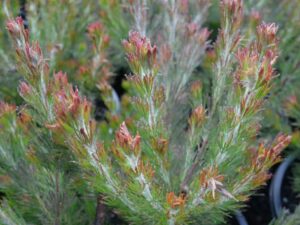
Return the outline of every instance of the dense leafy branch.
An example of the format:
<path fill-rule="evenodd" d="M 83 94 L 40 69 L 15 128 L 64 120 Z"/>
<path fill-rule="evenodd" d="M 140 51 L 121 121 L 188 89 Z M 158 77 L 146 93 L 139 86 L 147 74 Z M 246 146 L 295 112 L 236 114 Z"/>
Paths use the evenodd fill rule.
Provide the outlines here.
<path fill-rule="evenodd" d="M 270 23 L 262 23 L 257 26 L 255 37 L 249 40 L 243 37 L 241 26 L 243 18 L 243 5 L 241 0 L 224 0 L 220 2 L 221 24 L 217 40 L 207 54 L 209 31 L 202 27 L 203 17 L 195 15 L 190 23 L 187 13 L 195 6 L 202 7 L 205 12 L 209 6 L 209 1 L 198 1 L 192 4 L 181 0 L 161 3 L 168 11 L 166 19 L 169 23 L 160 43 L 156 46 L 146 37 L 148 24 L 145 5 L 146 1 L 130 1 L 130 6 L 136 21 L 135 28 L 122 43 L 132 75 L 127 76 L 128 93 L 133 107 L 128 107 L 130 114 L 119 113 L 113 99 L 114 91 L 109 84 L 111 64 L 107 62 L 105 51 L 108 41 L 100 23 L 93 23 L 88 28 L 88 33 L 93 42 L 94 56 L 90 65 L 80 71 L 87 74 L 89 81 L 97 82 L 99 88 L 110 111 L 106 117 L 107 121 L 97 122 L 93 117 L 92 103 L 85 97 L 81 96 L 77 87 L 72 86 L 64 72 L 51 73 L 49 67 L 53 59 L 46 60 L 38 43 L 30 40 L 29 30 L 24 28 L 23 20 L 19 18 L 7 21 L 7 27 L 15 47 L 19 71 L 25 80 L 20 83 L 19 92 L 26 103 L 31 124 L 36 124 L 50 136 L 52 144 L 72 153 L 73 159 L 83 173 L 84 182 L 103 195 L 103 201 L 117 210 L 132 224 L 214 224 L 224 219 L 224 213 L 235 209 L 239 202 L 245 201 L 254 189 L 264 184 L 269 177 L 268 169 L 280 160 L 280 151 L 290 143 L 290 136 L 279 134 L 271 144 L 261 143 L 257 146 L 256 138 L 266 97 L 270 91 L 275 73 L 273 67 L 278 55 L 277 25 Z M 59 204 L 51 207 L 42 204 L 43 200 L 35 196 L 51 225 L 64 223 L 64 213 Z M 45 183 L 50 182 L 55 184 L 54 204 L 60 203 L 64 186 L 64 173 L 47 172 Z M 197 75 L 199 66 L 205 54 L 210 60 L 210 72 L 212 83 L 211 87 L 205 87 Z M 14 216 L 14 220 L 22 221 L 7 208 L 0 215 Z M 3 103 L 3 111 L 9 111 L 13 116 L 15 109 Z M 117 124 L 118 128 L 114 138 L 110 137 Z M 54 209 L 48 216 L 48 208 Z M 17 138 L 16 143 L 21 142 L 22 138 Z M 101 4 L 109 4 L 103 0 Z"/>

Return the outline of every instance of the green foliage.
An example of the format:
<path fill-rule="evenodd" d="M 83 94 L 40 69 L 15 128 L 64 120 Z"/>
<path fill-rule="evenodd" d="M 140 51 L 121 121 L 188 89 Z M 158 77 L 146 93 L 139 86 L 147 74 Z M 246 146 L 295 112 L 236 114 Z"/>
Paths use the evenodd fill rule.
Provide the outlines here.
<path fill-rule="evenodd" d="M 0 32 L 0 77 L 1 81 L 0 94 L 0 98 L 5 100 L 9 102 L 20 101 L 17 92 L 17 84 L 20 77 L 17 73 L 14 60 L 14 54 L 11 50 L 9 43 L 9 35 L 5 29 L 1 29 Z M 0 24 L 1 28 L 5 28 L 5 23 L 8 13 L 10 16 L 14 16 L 18 14 L 20 6 L 19 7 L 18 1 L 14 1 L 13 0 L 11 4 L 7 4 L 7 1 L 2 1 L 0 4 Z"/>
<path fill-rule="evenodd" d="M 300 208 L 299 205 L 293 214 L 289 214 L 287 211 L 283 212 L 280 218 L 270 223 L 270 225 L 296 225 L 300 223 Z"/>
<path fill-rule="evenodd" d="M 262 13 L 251 14 L 249 9 L 249 15 L 250 17 L 254 15 L 258 20 L 275 21 L 280 27 L 278 35 L 280 39 L 279 47 L 280 51 L 280 56 L 275 66 L 279 73 L 278 77 L 275 81 L 273 90 L 270 96 L 270 100 L 266 112 L 266 118 L 263 122 L 265 129 L 264 135 L 266 136 L 279 130 L 283 130 L 292 133 L 292 140 L 289 153 L 292 154 L 297 153 L 299 146 L 299 125 L 300 118 L 299 97 L 299 78 L 300 72 L 299 67 L 300 59 L 299 48 L 300 44 L 299 33 L 300 17 L 299 15 L 300 5 L 299 1 L 294 0 L 288 1 L 275 1 L 263 0 L 258 2 L 252 1 L 248 1 L 248 9 L 254 8 Z M 273 223 L 275 224 L 299 224 L 299 207 L 293 212 L 284 212 L 282 217 Z M 300 188 L 300 182 L 299 163 L 296 163 L 293 175 L 293 187 L 295 194 L 299 194 Z"/>
<path fill-rule="evenodd" d="M 270 133 L 270 127 L 273 131 L 284 130 L 287 132 L 295 132 L 294 135 L 293 143 L 296 147 L 298 144 L 297 132 L 299 125 L 299 114 L 297 109 L 299 94 L 298 88 L 299 84 L 299 64 L 300 60 L 299 49 L 300 44 L 299 35 L 299 24 L 300 18 L 298 12 L 300 9 L 299 1 L 294 0 L 290 1 L 268 1 L 263 0 L 259 2 L 249 1 L 248 4 L 249 17 L 256 18 L 257 20 L 272 21 L 276 22 L 280 27 L 278 35 L 280 39 L 279 46 L 280 52 L 280 56 L 275 66 L 278 71 L 278 77 L 275 81 L 274 86 L 266 112 L 266 120 L 264 121 L 264 125 Z M 251 15 L 250 9 L 253 10 Z M 255 9 L 257 13 L 253 13 Z"/>
<path fill-rule="evenodd" d="M 86 213 L 81 201 L 86 201 L 77 196 L 80 192 L 79 188 L 75 188 L 76 179 L 76 174 L 69 169 L 65 169 L 67 165 L 59 165 L 68 161 L 57 158 L 55 150 L 56 146 L 49 142 L 50 138 L 40 132 L 38 127 L 34 126 L 26 112 L 19 112 L 18 118 L 16 115 L 15 107 L 1 102 L 1 139 L 0 143 L 1 153 L 1 166 L 0 170 L 1 178 L 1 184 L 0 189 L 7 200 L 6 204 L 2 206 L 1 219 L 5 224 L 23 224 L 27 223 L 42 224 L 83 224 L 87 223 L 89 218 L 82 216 Z M 13 211 L 17 212 L 17 215 L 13 214 Z M 64 171 L 68 171 L 66 175 Z"/>

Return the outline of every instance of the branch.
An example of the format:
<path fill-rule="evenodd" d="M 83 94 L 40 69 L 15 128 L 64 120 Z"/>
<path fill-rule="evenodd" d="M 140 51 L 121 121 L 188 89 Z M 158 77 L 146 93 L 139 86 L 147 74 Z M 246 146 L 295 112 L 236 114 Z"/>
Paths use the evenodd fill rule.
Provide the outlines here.
<path fill-rule="evenodd" d="M 200 158 L 203 154 L 203 153 L 207 147 L 208 143 L 208 141 L 207 139 L 202 142 L 203 144 L 200 146 L 199 147 L 197 153 L 196 153 L 194 162 L 189 169 L 186 176 L 185 177 L 180 186 L 182 192 L 185 192 L 186 190 L 187 185 L 189 184 L 194 174 L 196 169 L 197 169 L 200 164 L 201 161 Z"/>
<path fill-rule="evenodd" d="M 104 225 L 105 222 L 106 208 L 103 202 L 103 197 L 100 193 L 97 198 L 96 216 L 95 220 L 94 225 Z"/>

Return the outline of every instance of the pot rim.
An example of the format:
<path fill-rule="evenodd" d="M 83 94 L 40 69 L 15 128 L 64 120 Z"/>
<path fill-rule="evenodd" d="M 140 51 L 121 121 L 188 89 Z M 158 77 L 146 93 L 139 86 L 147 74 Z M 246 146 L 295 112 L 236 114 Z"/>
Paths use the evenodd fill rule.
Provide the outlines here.
<path fill-rule="evenodd" d="M 297 154 L 294 153 L 286 157 L 284 160 L 277 169 L 272 179 L 269 191 L 269 202 L 271 210 L 273 217 L 278 218 L 280 215 L 283 207 L 282 204 L 282 197 L 281 193 L 283 181 L 286 173 L 288 169 L 295 160 L 297 155 Z"/>
<path fill-rule="evenodd" d="M 239 210 L 235 212 L 235 217 L 237 221 L 240 225 L 248 225 L 248 223 L 245 216 L 243 215 L 241 211 L 239 211 Z"/>

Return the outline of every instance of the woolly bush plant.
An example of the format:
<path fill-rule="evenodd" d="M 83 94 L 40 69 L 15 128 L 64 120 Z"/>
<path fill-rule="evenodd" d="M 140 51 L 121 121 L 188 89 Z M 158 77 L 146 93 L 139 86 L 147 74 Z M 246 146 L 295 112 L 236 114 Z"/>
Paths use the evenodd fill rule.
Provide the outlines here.
<path fill-rule="evenodd" d="M 89 41 L 86 37 L 86 29 L 88 24 L 96 19 L 95 8 L 99 5 L 94 1 L 77 1 L 69 0 L 59 3 L 55 1 L 36 0 L 32 1 L 13 1 L 5 0 L 0 2 L 0 10 L 2 27 L 4 27 L 6 18 L 12 18 L 19 14 L 23 16 L 23 20 L 26 16 L 25 26 L 30 28 L 31 32 L 31 36 L 34 40 L 38 40 L 42 48 L 47 50 L 45 57 L 49 59 L 49 68 L 52 73 L 59 70 L 63 70 L 72 74 L 79 73 L 79 66 L 86 64 L 87 59 L 92 57 L 89 47 Z M 1 59 L 3 63 L 0 65 L 1 69 L 1 81 L 7 84 L 0 88 L 0 93 L 3 98 L 10 102 L 18 100 L 18 105 L 21 101 L 13 90 L 17 89 L 16 85 L 21 76 L 16 70 L 14 58 L 12 52 L 8 50 L 10 45 L 7 33 L 5 29 L 1 29 L 0 33 L 1 47 Z M 93 89 L 84 85 L 85 82 L 80 75 L 73 76 L 70 79 L 79 86 L 85 86 L 81 88 L 93 97 Z"/>
<path fill-rule="evenodd" d="M 280 73 L 274 84 L 273 90 L 271 93 L 266 113 L 267 120 L 264 121 L 263 125 L 268 132 L 266 136 L 279 130 L 284 130 L 292 133 L 292 142 L 287 153 L 292 154 L 298 154 L 299 142 L 300 109 L 299 106 L 299 75 L 300 71 L 299 66 L 300 61 L 299 48 L 300 44 L 299 33 L 300 17 L 298 12 L 300 9 L 300 2 L 295 0 L 290 1 L 259 1 L 257 5 L 253 2 L 249 2 L 248 8 L 254 7 L 255 10 L 250 13 L 250 17 L 254 18 L 258 21 L 262 20 L 275 20 L 280 27 L 280 30 L 278 34 L 280 41 L 279 47 L 281 56 L 276 63 L 275 67 Z M 283 209 L 283 216 L 273 223 L 276 224 L 299 224 L 299 207 L 293 212 L 287 212 L 287 210 Z M 293 173 L 293 187 L 295 196 L 299 193 L 300 181 L 299 164 L 295 162 L 295 173 Z M 276 17 L 272 16 L 276 13 Z"/>
<path fill-rule="evenodd" d="M 23 77 L 18 90 L 25 103 L 17 107 L 2 102 L 0 109 L 1 140 L 1 190 L 4 194 L 0 216 L 3 224 L 90 224 L 96 213 L 95 225 L 103 221 L 103 202 L 131 224 L 214 224 L 222 222 L 225 215 L 240 206 L 256 188 L 264 184 L 270 176 L 268 169 L 280 160 L 281 150 L 290 142 L 290 136 L 279 134 L 272 143 L 256 142 L 262 111 L 275 74 L 273 66 L 278 56 L 277 26 L 272 23 L 257 24 L 255 38 L 251 39 L 243 38 L 242 26 L 243 14 L 242 0 L 224 0 L 220 2 L 221 27 L 217 39 L 214 43 L 208 40 L 210 31 L 202 26 L 210 1 L 157 1 L 151 8 L 150 1 L 129 1 L 128 5 L 134 22 L 128 38 L 122 44 L 131 73 L 124 84 L 127 91 L 120 105 L 110 82 L 113 64 L 109 62 L 106 52 L 108 41 L 103 25 L 97 22 L 88 26 L 88 34 L 92 41 L 94 56 L 80 72 L 87 75 L 86 82 L 99 88 L 108 111 L 104 121 L 95 121 L 93 112 L 96 107 L 71 83 L 64 72 L 53 72 L 58 58 L 48 58 L 49 52 L 36 41 L 31 41 L 30 28 L 25 30 L 22 18 L 9 19 L 6 26 L 16 51 L 18 71 Z M 201 83 L 201 66 L 206 68 L 211 84 Z M 109 5 L 118 6 L 118 2 L 99 1 L 109 6 L 106 10 L 116 10 Z M 157 19 L 149 20 L 156 10 L 160 11 Z M 111 26 L 118 30 L 124 27 L 121 23 Z M 104 21 L 108 27 L 112 19 L 107 17 Z M 149 35 L 158 45 L 153 44 L 145 35 Z M 197 7 L 204 9 L 197 14 Z M 205 67 L 201 62 L 205 57 Z M 99 201 L 95 207 L 96 197 Z"/>
<path fill-rule="evenodd" d="M 270 132 L 270 128 L 274 131 L 279 130 L 294 131 L 294 144 L 297 144 L 298 129 L 299 125 L 298 118 L 300 117 L 296 115 L 297 108 L 294 111 L 293 106 L 297 105 L 297 100 L 299 81 L 299 64 L 300 60 L 299 49 L 300 44 L 299 31 L 300 17 L 298 13 L 300 9 L 300 1 L 292 0 L 290 1 L 258 1 L 256 5 L 253 1 L 246 2 L 248 3 L 248 11 L 249 17 L 258 22 L 262 20 L 269 21 L 275 21 L 280 28 L 278 35 L 280 41 L 279 45 L 280 55 L 275 67 L 279 74 L 277 79 L 275 79 L 274 87 L 271 93 L 264 125 Z M 275 13 L 277 17 L 273 17 Z M 288 16 L 289 20 L 286 19 Z"/>

